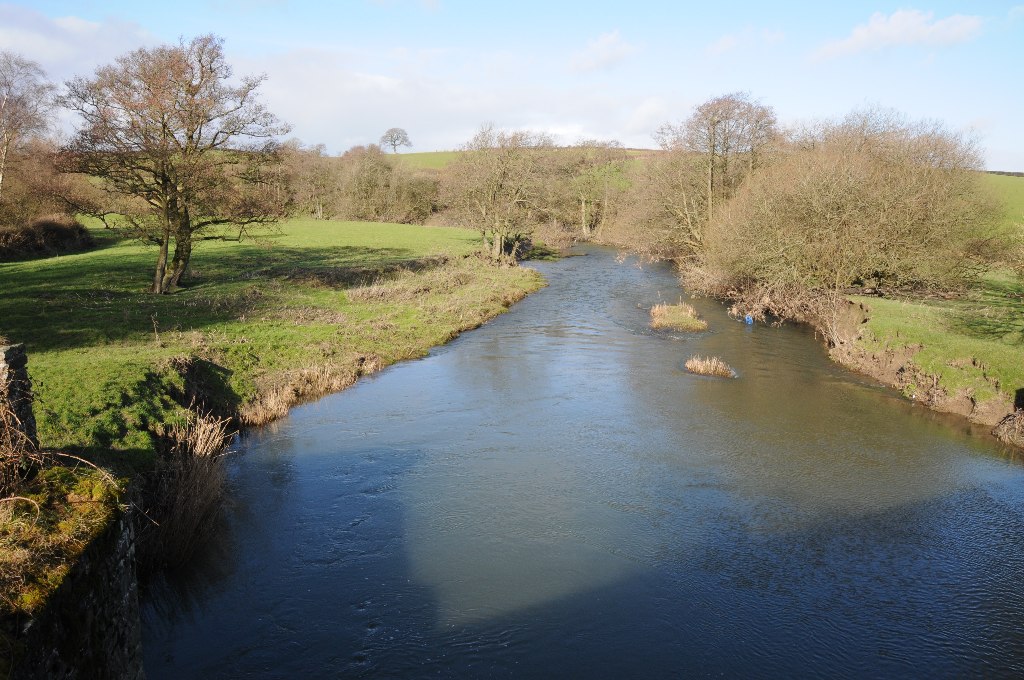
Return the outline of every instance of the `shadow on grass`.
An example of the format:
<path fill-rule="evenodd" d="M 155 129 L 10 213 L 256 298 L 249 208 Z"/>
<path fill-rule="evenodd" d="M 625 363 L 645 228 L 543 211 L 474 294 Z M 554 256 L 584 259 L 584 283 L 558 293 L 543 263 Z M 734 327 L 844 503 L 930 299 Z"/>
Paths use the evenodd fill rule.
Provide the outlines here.
<path fill-rule="evenodd" d="M 954 316 L 953 329 L 970 337 L 996 340 L 1024 345 L 1024 287 L 1019 283 L 1006 281 L 1004 282 L 989 282 L 976 301 L 963 305 Z"/>
<path fill-rule="evenodd" d="M 145 292 L 156 257 L 156 250 L 130 245 L 102 248 L 82 254 L 36 261 L 0 265 L 0 332 L 13 341 L 26 343 L 30 352 L 70 349 L 114 342 L 151 340 L 168 330 L 198 330 L 247 317 L 288 285 L 342 288 L 369 282 L 398 269 L 427 269 L 443 263 L 443 258 L 422 257 L 422 253 L 402 248 L 374 248 L 345 245 L 330 247 L 298 247 L 220 242 L 200 245 L 193 257 L 193 277 L 187 286 L 170 295 L 155 295 Z"/>

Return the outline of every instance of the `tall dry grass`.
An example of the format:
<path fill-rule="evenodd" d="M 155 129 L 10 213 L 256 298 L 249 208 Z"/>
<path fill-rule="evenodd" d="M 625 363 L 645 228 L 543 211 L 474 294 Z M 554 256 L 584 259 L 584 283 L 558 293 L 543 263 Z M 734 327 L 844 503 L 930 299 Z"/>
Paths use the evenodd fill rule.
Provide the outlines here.
<path fill-rule="evenodd" d="M 735 371 L 726 363 L 718 357 L 703 357 L 696 355 L 689 358 L 685 363 L 685 368 L 689 371 L 696 374 L 712 376 L 732 378 L 736 377 Z"/>
<path fill-rule="evenodd" d="M 1011 444 L 1024 447 L 1024 409 L 1018 409 L 1013 413 L 1006 416 L 996 427 L 993 431 L 993 434 L 1002 441 Z"/>
<path fill-rule="evenodd" d="M 695 332 L 706 330 L 708 326 L 707 322 L 700 318 L 694 307 L 687 303 L 681 301 L 676 304 L 659 304 L 652 307 L 650 311 L 651 319 L 650 326 L 655 329 L 666 328 L 676 330 Z"/>
<path fill-rule="evenodd" d="M 139 562 L 144 569 L 183 564 L 209 535 L 222 504 L 225 480 L 224 451 L 233 434 L 229 429 L 229 419 L 191 412 L 185 424 L 172 426 L 161 439 L 158 456 L 144 504 L 146 519 L 140 531 L 137 554 Z"/>

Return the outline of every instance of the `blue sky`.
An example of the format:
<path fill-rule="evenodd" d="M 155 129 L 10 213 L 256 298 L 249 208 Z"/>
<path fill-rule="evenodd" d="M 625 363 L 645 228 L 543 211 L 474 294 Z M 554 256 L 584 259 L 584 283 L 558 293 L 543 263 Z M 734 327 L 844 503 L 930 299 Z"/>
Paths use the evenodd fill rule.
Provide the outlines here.
<path fill-rule="evenodd" d="M 1024 5 L 1020 2 L 846 2 L 842 3 L 730 2 L 474 2 L 458 0 L 350 0 L 325 4 L 284 0 L 181 0 L 169 3 L 36 0 L 30 3 L 0 3 L 0 48 L 14 50 L 41 63 L 56 81 L 87 72 L 129 50 L 211 32 L 222 36 L 237 73 L 267 73 L 263 98 L 305 144 L 324 143 L 332 153 L 377 140 L 387 127 L 404 127 L 419 151 L 457 148 L 483 123 L 548 131 L 567 144 L 582 138 L 616 139 L 629 146 L 653 147 L 652 133 L 661 123 L 684 119 L 692 106 L 718 94 L 742 90 L 774 108 L 785 124 L 842 115 L 855 108 L 876 104 L 897 109 L 915 118 L 938 118 L 954 128 L 973 130 L 981 138 L 988 168 L 1024 171 Z"/>

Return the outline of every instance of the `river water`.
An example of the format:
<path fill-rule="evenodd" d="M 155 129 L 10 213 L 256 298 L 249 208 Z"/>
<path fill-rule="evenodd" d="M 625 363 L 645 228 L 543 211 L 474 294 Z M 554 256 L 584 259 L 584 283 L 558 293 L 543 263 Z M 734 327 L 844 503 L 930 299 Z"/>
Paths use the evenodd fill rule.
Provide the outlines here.
<path fill-rule="evenodd" d="M 551 283 L 507 314 L 416 361 L 398 365 L 335 395 L 293 410 L 286 420 L 244 434 L 231 461 L 231 504 L 214 543 L 185 570 L 151 590 L 144 604 L 145 665 L 149 678 L 320 677 L 666 677 L 683 675 L 770 676 L 1020 676 L 1024 671 L 1024 467 L 1006 450 L 961 423 L 926 411 L 831 364 L 819 343 L 803 328 L 744 327 L 711 301 L 694 301 L 712 329 L 697 335 L 654 333 L 647 328 L 649 306 L 681 295 L 669 268 L 616 261 L 613 251 L 588 246 L 583 256 L 537 265 Z M 735 381 L 691 376 L 681 365 L 693 353 L 719 355 L 738 371 Z"/>

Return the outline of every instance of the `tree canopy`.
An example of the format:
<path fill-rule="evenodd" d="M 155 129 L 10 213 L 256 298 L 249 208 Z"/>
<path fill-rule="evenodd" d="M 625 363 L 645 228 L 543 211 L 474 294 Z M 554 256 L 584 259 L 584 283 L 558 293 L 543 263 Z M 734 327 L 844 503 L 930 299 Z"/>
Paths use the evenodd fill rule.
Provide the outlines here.
<path fill-rule="evenodd" d="M 48 128 L 49 114 L 53 107 L 54 86 L 48 81 L 42 68 L 36 63 L 12 52 L 0 50 L 0 200 L 2 195 L 5 173 L 11 153 L 19 144 L 30 136 Z"/>
<path fill-rule="evenodd" d="M 387 130 L 382 136 L 379 143 L 381 147 L 391 147 L 393 153 L 397 153 L 397 147 L 402 146 L 411 147 L 412 145 L 408 134 L 403 128 L 394 127 Z"/>
<path fill-rule="evenodd" d="M 180 44 L 140 49 L 118 58 L 114 63 L 98 68 L 92 78 L 78 77 L 68 82 L 63 104 L 80 115 L 83 124 L 65 150 L 65 167 L 99 178 L 105 191 L 129 200 L 117 204 L 116 216 L 108 206 L 101 211 L 106 218 L 124 221 L 137 234 L 160 246 L 151 290 L 161 294 L 178 286 L 190 263 L 194 233 L 212 225 L 234 225 L 238 227 L 271 221 L 283 214 L 283 204 L 264 185 L 267 167 L 275 158 L 276 136 L 288 130 L 257 98 L 262 76 L 245 76 L 234 82 L 232 69 L 225 58 L 222 39 L 208 34 Z M 174 253 L 168 262 L 170 242 L 174 242 Z"/>

